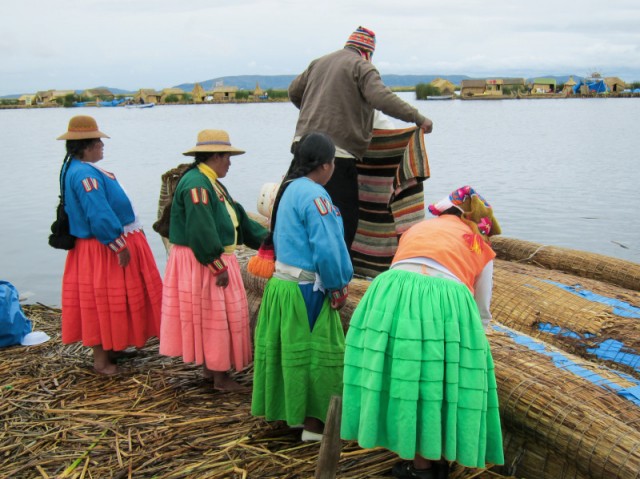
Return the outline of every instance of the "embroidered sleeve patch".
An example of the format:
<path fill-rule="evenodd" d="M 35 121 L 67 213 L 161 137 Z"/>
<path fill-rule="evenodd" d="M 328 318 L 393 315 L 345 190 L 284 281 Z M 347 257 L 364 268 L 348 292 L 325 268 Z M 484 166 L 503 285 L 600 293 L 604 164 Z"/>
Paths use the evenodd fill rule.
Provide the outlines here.
<path fill-rule="evenodd" d="M 314 203 L 319 212 L 322 216 L 327 215 L 331 210 L 331 204 L 325 198 L 319 197 L 314 200 Z"/>
<path fill-rule="evenodd" d="M 96 178 L 89 177 L 82 180 L 82 184 L 84 188 L 87 193 L 93 190 L 98 190 L 98 182 Z"/>
<path fill-rule="evenodd" d="M 204 188 L 199 188 L 195 187 L 190 190 L 191 199 L 193 204 L 199 204 L 201 203 L 206 206 L 209 202 L 208 191 Z"/>

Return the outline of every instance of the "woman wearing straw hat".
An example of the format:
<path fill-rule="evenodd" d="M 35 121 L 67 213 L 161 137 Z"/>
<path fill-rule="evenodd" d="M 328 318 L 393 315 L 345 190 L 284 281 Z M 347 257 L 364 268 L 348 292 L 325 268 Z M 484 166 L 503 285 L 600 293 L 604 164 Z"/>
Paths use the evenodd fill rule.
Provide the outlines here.
<path fill-rule="evenodd" d="M 302 137 L 295 149 L 293 161 L 275 199 L 271 221 L 276 260 L 275 273 L 266 285 L 255 332 L 255 354 L 252 414 L 271 420 L 284 420 L 291 426 L 303 424 L 302 440 L 320 440 L 331 396 L 341 393 L 344 346 L 344 334 L 338 311 L 345 303 L 353 270 L 344 238 L 342 219 L 323 187 L 334 171 L 335 146 L 327 134 L 311 133 Z"/>
<path fill-rule="evenodd" d="M 95 372 L 111 376 L 119 371 L 114 359 L 128 346 L 143 347 L 148 338 L 159 335 L 162 282 L 152 254 L 130 200 L 114 175 L 97 167 L 96 163 L 103 159 L 103 138 L 110 138 L 100 131 L 94 118 L 81 115 L 70 119 L 67 132 L 57 139 L 66 141 L 66 153 L 61 172 L 61 188 L 64 192 L 65 210 L 68 214 L 71 234 L 76 237 L 75 246 L 68 252 L 63 277 L 62 304 L 62 341 L 66 344 L 80 341 L 93 349 Z"/>
<path fill-rule="evenodd" d="M 352 316 L 346 340 L 341 437 L 348 440 L 357 440 L 363 448 L 384 447 L 409 460 L 395 465 L 392 471 L 394 477 L 402 479 L 443 479 L 448 476 L 449 460 L 467 467 L 485 467 L 486 463 L 503 464 L 502 439 L 493 362 L 484 329 L 490 322 L 489 304 L 491 296 L 494 253 L 487 238 L 501 232 L 488 203 L 469 186 L 464 186 L 428 209 L 439 217 L 416 224 L 402 235 L 391 269 L 377 276 L 369 287 Z"/>
<path fill-rule="evenodd" d="M 169 239 L 172 244 L 165 273 L 160 348 L 160 353 L 169 356 L 181 356 L 185 363 L 203 364 L 205 377 L 213 379 L 213 387 L 217 390 L 237 390 L 243 387 L 229 376 L 228 371 L 232 368 L 238 371 L 246 367 L 252 359 L 248 304 L 239 266 L 234 252 L 237 245 L 245 244 L 257 249 L 267 233 L 266 229 L 248 217 L 243 207 L 233 199 L 219 180 L 227 175 L 231 162 L 229 157 L 244 154 L 243 150 L 233 147 L 226 132 L 221 130 L 204 130 L 198 133 L 196 146 L 183 154 L 195 157 L 194 163 L 185 171 L 176 188 L 171 207 Z"/>

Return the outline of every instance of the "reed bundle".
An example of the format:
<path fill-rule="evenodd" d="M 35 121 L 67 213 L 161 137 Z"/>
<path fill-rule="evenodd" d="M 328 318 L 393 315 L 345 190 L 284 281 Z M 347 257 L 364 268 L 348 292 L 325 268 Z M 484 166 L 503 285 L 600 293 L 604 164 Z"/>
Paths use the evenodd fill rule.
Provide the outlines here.
<path fill-rule="evenodd" d="M 24 307 L 25 313 L 34 323 L 34 329 L 46 331 L 52 339 L 46 343 L 30 347 L 13 347 L 0 350 L 0 477 L 13 479 L 54 478 L 154 478 L 158 479 L 189 478 L 255 479 L 260 478 L 297 479 L 314 477 L 320 444 L 300 442 L 300 431 L 290 429 L 280 422 L 269 423 L 250 414 L 251 392 L 222 393 L 214 391 L 202 378 L 201 369 L 158 354 L 157 341 L 152 341 L 131 360 L 121 363 L 123 373 L 114 377 L 100 376 L 93 372 L 90 350 L 79 345 L 63 345 L 60 341 L 60 310 L 35 305 Z M 344 442 L 336 477 L 355 479 L 388 477 L 388 472 L 398 458 L 384 449 L 362 450 L 354 442 Z M 455 479 L 490 478 L 504 477 L 490 471 L 459 469 L 450 476 Z M 253 372 L 249 369 L 234 376 L 240 383 L 250 385 Z"/>
<path fill-rule="evenodd" d="M 503 428 L 506 432 L 505 453 L 509 466 L 506 471 L 520 476 L 545 479 L 580 478 L 634 479 L 640 477 L 640 403 L 637 397 L 635 403 L 612 391 L 616 388 L 637 388 L 637 382 L 631 382 L 612 371 L 543 343 L 531 343 L 542 348 L 527 348 L 526 336 L 502 327 L 502 331 L 488 334 L 495 363 Z"/>
<path fill-rule="evenodd" d="M 499 236 L 492 237 L 492 246 L 500 259 L 524 263 L 530 263 L 545 268 L 567 272 L 577 276 L 599 280 L 613 284 L 635 291 L 640 291 L 640 264 L 634 263 L 619 259 L 597 254 L 566 248 L 544 245 L 532 242 Z"/>
<path fill-rule="evenodd" d="M 494 288 L 491 308 L 494 320 L 555 345 L 565 350 L 629 373 L 640 379 L 640 292 L 632 291 L 611 284 L 535 267 L 497 260 L 494 271 Z"/>

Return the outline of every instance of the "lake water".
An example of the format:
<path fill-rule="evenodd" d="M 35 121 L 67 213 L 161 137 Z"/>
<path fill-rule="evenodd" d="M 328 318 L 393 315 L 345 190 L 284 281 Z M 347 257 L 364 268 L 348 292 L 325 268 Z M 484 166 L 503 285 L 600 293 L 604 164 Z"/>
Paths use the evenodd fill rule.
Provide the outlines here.
<path fill-rule="evenodd" d="M 492 204 L 504 235 L 550 245 L 574 248 L 640 262 L 640 222 L 638 218 L 638 173 L 640 99 L 505 100 L 501 101 L 417 101 L 412 93 L 400 94 L 434 122 L 434 132 L 425 137 L 432 177 L 424 183 L 426 202 L 437 201 L 459 186 L 471 184 Z M 161 174 L 186 159 L 181 153 L 195 145 L 198 130 L 209 128 L 228 130 L 232 143 L 248 152 L 232 159 L 232 167 L 224 182 L 235 199 L 253 212 L 262 183 L 278 181 L 290 162 L 289 148 L 298 112 L 290 103 L 160 106 L 149 109 L 108 108 L 0 110 L 0 201 L 1 246 L 0 253 L 0 279 L 12 282 L 29 301 L 59 306 L 61 280 L 66 252 L 48 247 L 47 238 L 57 202 L 59 169 L 64 155 L 64 142 L 54 140 L 66 130 L 69 118 L 80 113 L 95 116 L 100 129 L 112 137 L 105 141 L 105 158 L 98 166 L 114 172 L 131 197 L 144 225 L 160 270 L 164 272 L 166 254 L 159 236 L 150 228 L 156 216 Z"/>

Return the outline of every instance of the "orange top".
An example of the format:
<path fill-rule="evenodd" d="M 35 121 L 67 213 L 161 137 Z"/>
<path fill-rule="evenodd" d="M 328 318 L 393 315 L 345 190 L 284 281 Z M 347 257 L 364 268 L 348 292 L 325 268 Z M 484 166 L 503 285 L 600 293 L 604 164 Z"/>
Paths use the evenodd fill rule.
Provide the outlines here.
<path fill-rule="evenodd" d="M 496 254 L 480 235 L 476 234 L 459 218 L 453 215 L 443 215 L 436 218 L 423 221 L 413 226 L 402 235 L 393 262 L 418 257 L 426 257 L 438 262 L 446 268 L 466 285 L 473 294 L 476 278 L 488 263 L 495 258 Z"/>

